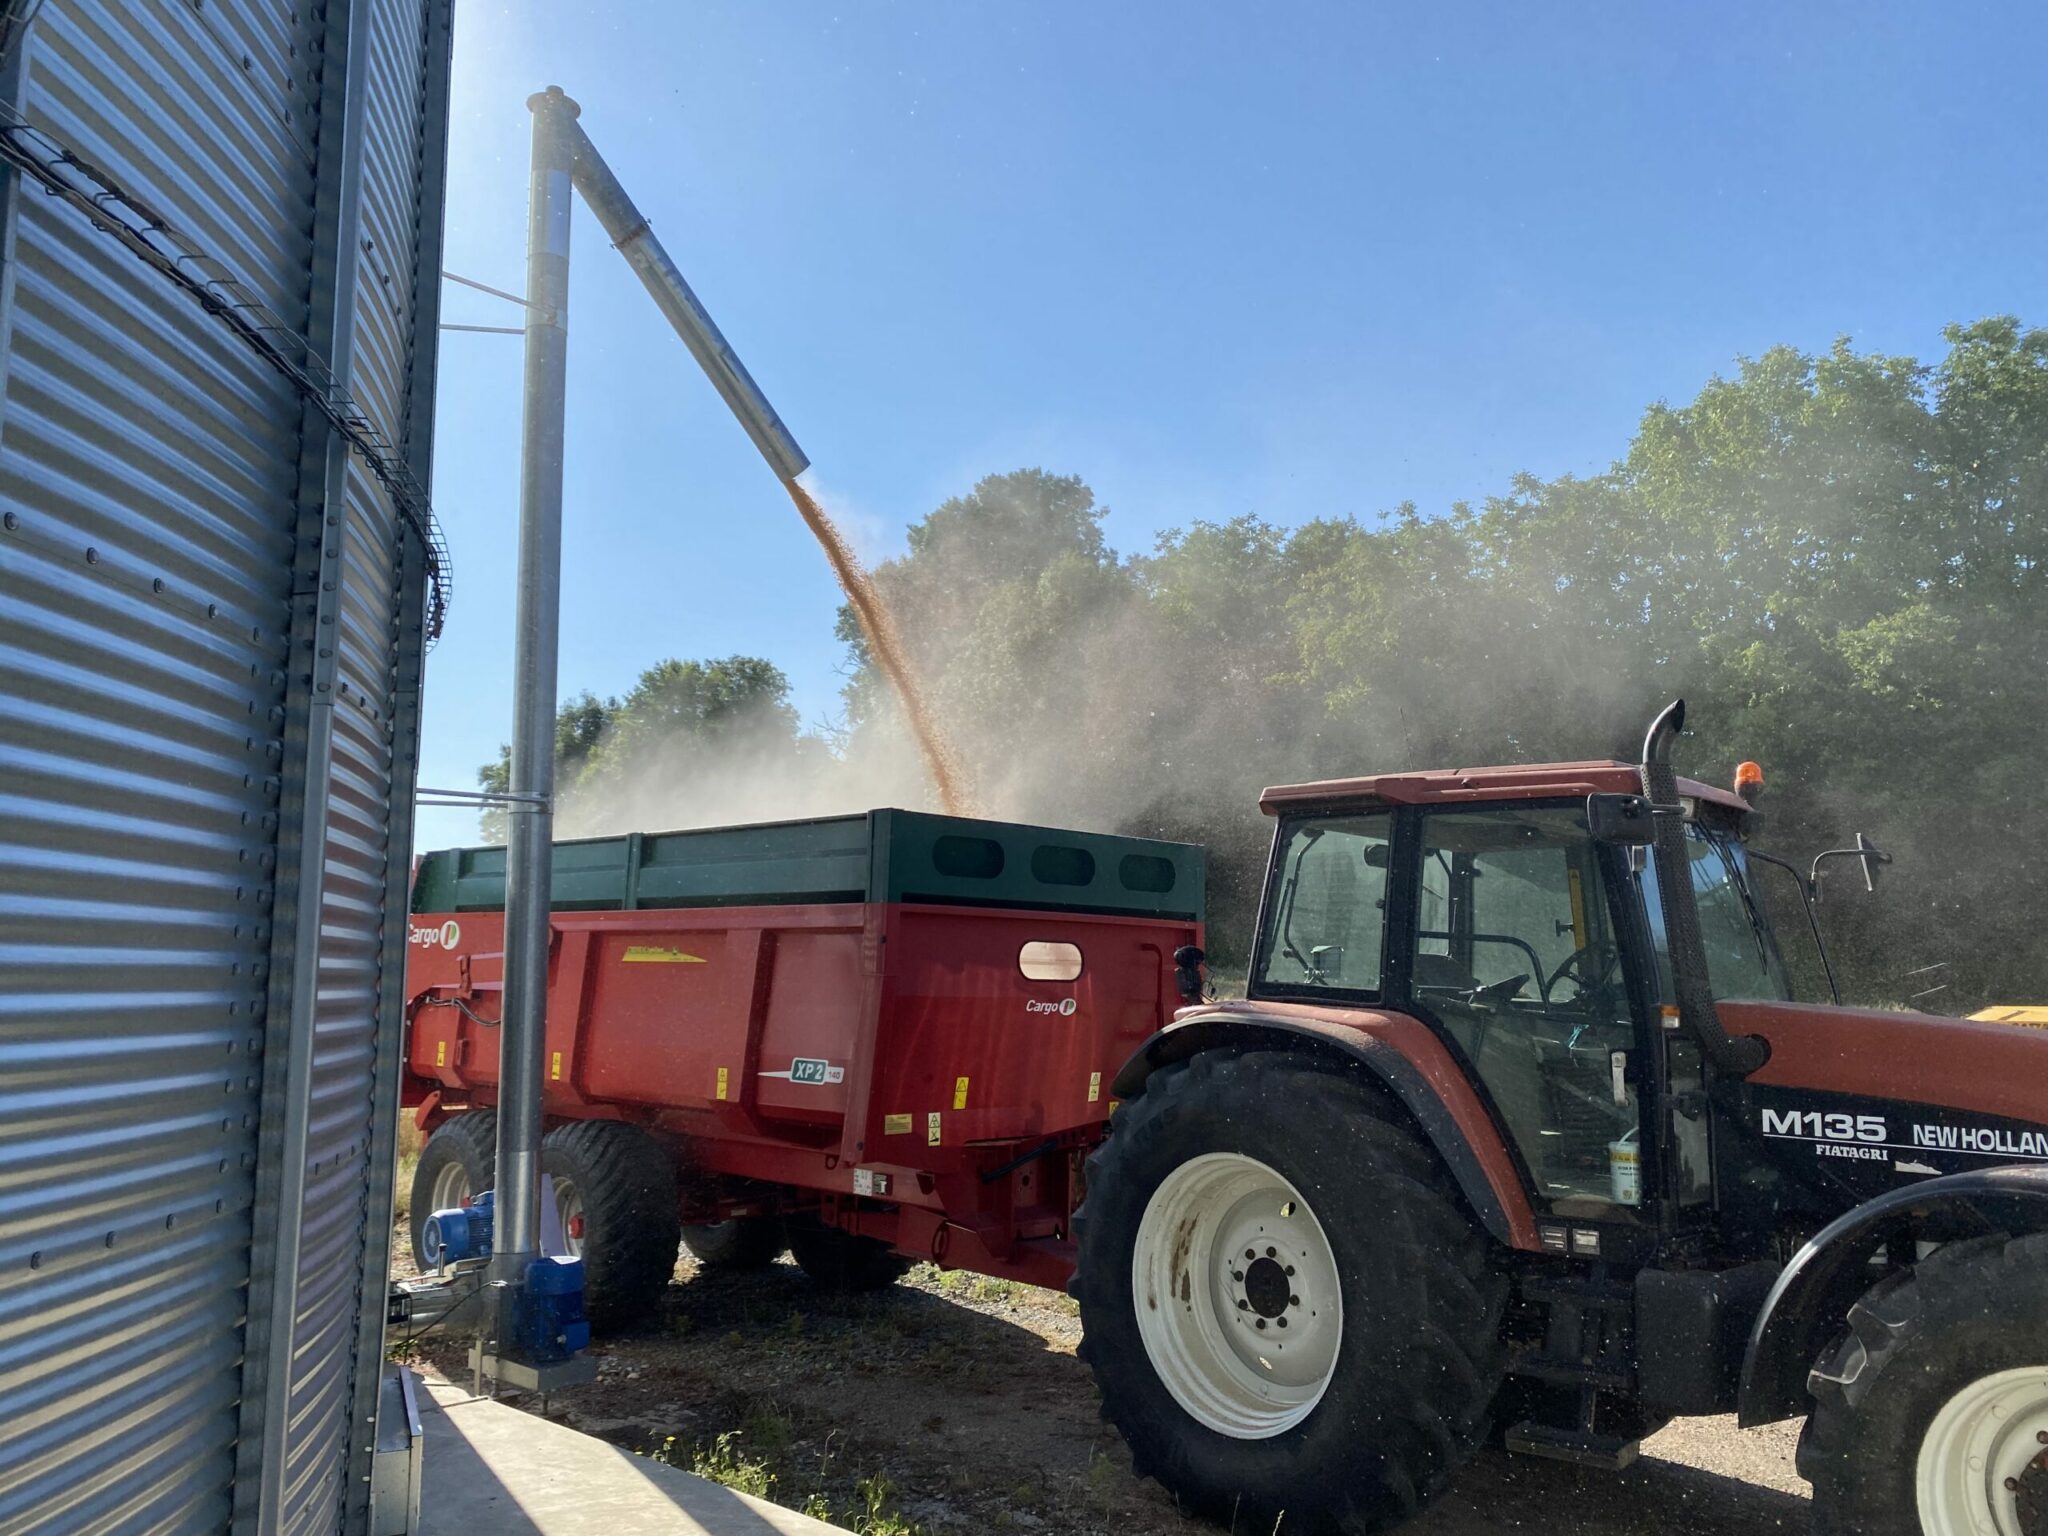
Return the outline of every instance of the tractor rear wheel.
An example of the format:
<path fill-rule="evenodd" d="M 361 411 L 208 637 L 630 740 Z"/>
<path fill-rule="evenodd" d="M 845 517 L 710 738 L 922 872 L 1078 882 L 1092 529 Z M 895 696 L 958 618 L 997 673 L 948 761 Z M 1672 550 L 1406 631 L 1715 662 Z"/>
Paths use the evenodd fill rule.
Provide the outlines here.
<path fill-rule="evenodd" d="M 759 1269 L 773 1263 L 789 1245 L 780 1220 L 771 1216 L 736 1217 L 716 1224 L 695 1224 L 682 1226 L 682 1244 L 700 1267 L 733 1270 Z"/>
<path fill-rule="evenodd" d="M 788 1247 L 807 1277 L 825 1290 L 852 1293 L 880 1290 L 895 1283 L 909 1269 L 911 1261 L 893 1252 L 888 1245 L 873 1237 L 858 1236 L 809 1216 L 791 1219 L 787 1225 Z"/>
<path fill-rule="evenodd" d="M 615 1121 L 578 1121 L 563 1125 L 545 1135 L 541 1151 L 541 1171 L 552 1179 L 556 1210 L 568 1250 L 583 1261 L 586 1314 L 595 1332 L 610 1332 L 651 1310 L 674 1275 L 681 1236 L 675 1163 L 672 1153 L 643 1129 Z"/>
<path fill-rule="evenodd" d="M 1799 1447 L 1799 1471 L 1813 1483 L 1816 1530 L 1823 1536 L 1945 1536 L 1951 1532 L 1994 1532 L 2001 1536 L 2048 1536 L 2048 1233 L 2020 1238 L 1992 1237 L 1951 1245 L 1874 1287 L 1849 1311 L 1847 1331 L 1815 1366 L 1808 1380 L 1814 1406 Z"/>
<path fill-rule="evenodd" d="M 1484 1440 L 1506 1365 L 1501 1326 L 1507 1287 L 1489 1241 L 1466 1213 L 1435 1157 L 1383 1092 L 1354 1072 L 1293 1053 L 1204 1054 L 1154 1073 L 1142 1095 L 1120 1109 L 1108 1140 L 1089 1160 L 1087 1200 L 1076 1218 L 1083 1353 L 1140 1474 L 1154 1477 L 1185 1503 L 1245 1530 L 1356 1535 L 1399 1523 L 1431 1501 Z"/>
<path fill-rule="evenodd" d="M 461 1207 L 495 1185 L 495 1112 L 487 1110 L 457 1113 L 434 1129 L 420 1153 L 412 1181 L 409 1218 L 415 1261 L 422 1270 L 433 1268 L 436 1258 L 425 1251 L 422 1234 L 427 1218 L 437 1210 Z"/>

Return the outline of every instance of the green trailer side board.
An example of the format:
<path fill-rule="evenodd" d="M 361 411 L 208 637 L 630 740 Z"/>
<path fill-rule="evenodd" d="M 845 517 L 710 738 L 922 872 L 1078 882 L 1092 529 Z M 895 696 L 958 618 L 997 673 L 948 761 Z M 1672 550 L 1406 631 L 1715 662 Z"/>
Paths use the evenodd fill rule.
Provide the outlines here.
<path fill-rule="evenodd" d="M 555 910 L 601 910 L 842 902 L 892 902 L 1049 908 L 1198 921 L 1204 916 L 1205 851 L 1197 845 L 885 809 L 852 816 L 557 842 L 553 850 L 551 904 Z M 499 910 L 504 904 L 505 848 L 493 845 L 424 854 L 416 875 L 411 909 L 417 913 Z"/>

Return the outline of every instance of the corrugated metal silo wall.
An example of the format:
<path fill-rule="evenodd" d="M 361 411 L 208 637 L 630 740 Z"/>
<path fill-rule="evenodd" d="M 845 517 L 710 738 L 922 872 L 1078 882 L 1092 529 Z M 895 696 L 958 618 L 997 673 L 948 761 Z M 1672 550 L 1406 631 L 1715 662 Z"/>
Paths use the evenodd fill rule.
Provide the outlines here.
<path fill-rule="evenodd" d="M 0 955 L 0 1530 L 354 1530 L 363 1522 L 382 1312 L 426 552 L 386 489 L 291 379 L 77 208 L 10 172 L 0 262 Z M 449 0 L 47 0 L 11 33 L 0 84 L 13 111 L 209 256 L 207 279 L 235 278 L 275 316 L 274 337 L 303 338 L 423 483 L 430 443 Z"/>

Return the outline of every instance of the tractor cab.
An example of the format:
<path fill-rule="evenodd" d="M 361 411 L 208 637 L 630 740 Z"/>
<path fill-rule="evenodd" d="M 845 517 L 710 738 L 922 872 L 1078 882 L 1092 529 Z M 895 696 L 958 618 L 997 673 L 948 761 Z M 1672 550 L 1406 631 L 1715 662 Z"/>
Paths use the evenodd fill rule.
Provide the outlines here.
<path fill-rule="evenodd" d="M 1677 1028 L 1677 994 L 1655 859 L 1590 825 L 1588 796 L 1630 796 L 1641 788 L 1634 765 L 1602 761 L 1520 768 L 1415 773 L 1268 789 L 1261 803 L 1279 824 L 1247 990 L 1250 1001 L 1338 1004 L 1394 1010 L 1426 1021 L 1449 1047 L 1497 1120 L 1539 1214 L 1635 1223 L 1647 1202 L 1680 1211 L 1708 1200 L 1713 1186 L 1708 1121 L 1690 1101 L 1706 1087 L 1699 1044 Z M 1741 833 L 1750 806 L 1737 794 L 1681 780 L 1685 861 L 1715 996 L 1780 1001 L 1790 998 L 1785 963 L 1753 889 Z M 1663 1136 L 1645 1117 L 1656 1112 L 1670 1125 Z"/>

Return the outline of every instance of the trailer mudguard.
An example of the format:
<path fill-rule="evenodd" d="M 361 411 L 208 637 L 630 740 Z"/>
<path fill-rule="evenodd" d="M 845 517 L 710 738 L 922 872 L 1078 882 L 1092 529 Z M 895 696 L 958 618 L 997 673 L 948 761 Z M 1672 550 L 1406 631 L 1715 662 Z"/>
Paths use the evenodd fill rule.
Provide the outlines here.
<path fill-rule="evenodd" d="M 1746 1347 L 1738 1400 L 1739 1423 L 1747 1428 L 1791 1417 L 1808 1410 L 1807 1377 L 1812 1364 L 1842 1326 L 1849 1308 L 1873 1283 L 1867 1264 L 1882 1248 L 1894 1242 L 1951 1241 L 1993 1233 L 2023 1234 L 2048 1230 L 2048 1166 L 2005 1166 L 1935 1178 L 1879 1196 L 1845 1213 L 1804 1245 L 1782 1272 L 1765 1301 Z"/>
<path fill-rule="evenodd" d="M 1112 1089 L 1119 1100 L 1139 1096 L 1153 1071 L 1211 1049 L 1258 1047 L 1312 1052 L 1363 1067 L 1404 1105 L 1445 1165 L 1475 1215 L 1497 1242 L 1526 1251 L 1541 1252 L 1532 1209 L 1513 1159 L 1485 1107 L 1432 1031 L 1418 1020 L 1392 1013 L 1329 1010 L 1294 1004 L 1225 1003 L 1191 1011 L 1148 1039 L 1117 1072 Z"/>

